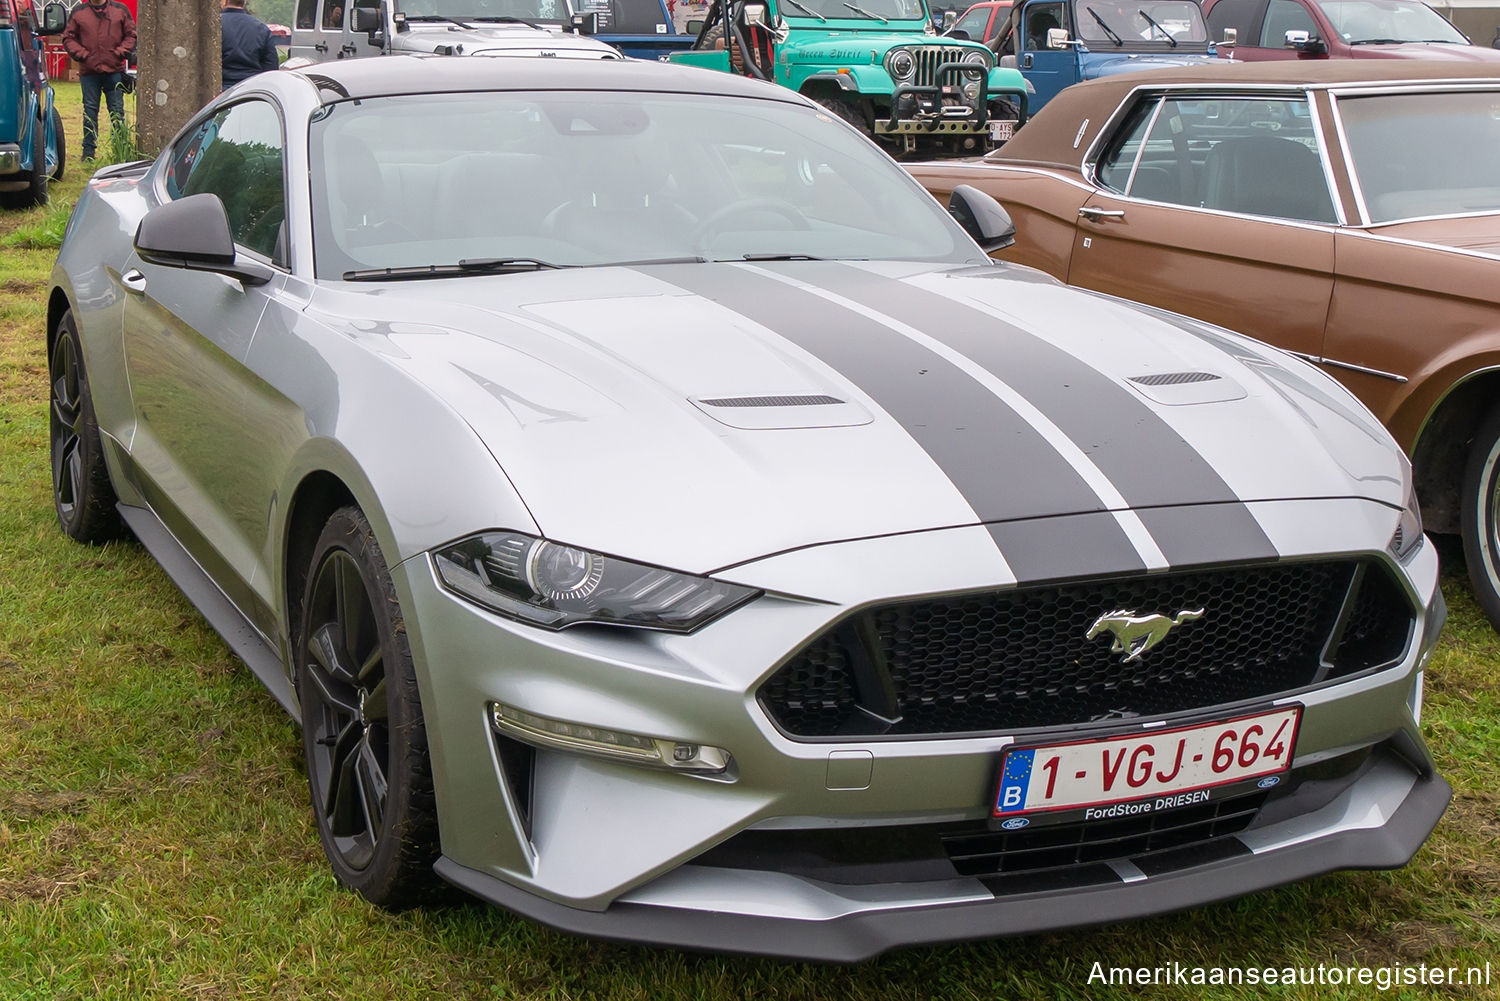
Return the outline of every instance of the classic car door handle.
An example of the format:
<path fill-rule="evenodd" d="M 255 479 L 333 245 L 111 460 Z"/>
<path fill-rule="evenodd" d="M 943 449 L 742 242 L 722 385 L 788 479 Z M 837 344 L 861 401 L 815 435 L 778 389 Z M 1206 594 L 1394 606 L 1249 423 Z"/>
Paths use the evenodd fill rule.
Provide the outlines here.
<path fill-rule="evenodd" d="M 147 283 L 146 276 L 136 268 L 130 268 L 120 276 L 120 280 L 123 287 L 129 292 L 139 295 L 145 294 Z"/>
<path fill-rule="evenodd" d="M 338 56 L 338 58 L 344 58 L 346 55 L 351 56 L 356 55 L 358 50 L 356 46 L 352 43 L 341 46 Z"/>
<path fill-rule="evenodd" d="M 1125 215 L 1124 209 L 1110 210 L 1086 206 L 1080 208 L 1078 212 L 1079 217 L 1097 221 L 1109 218 L 1116 218 L 1123 219 Z"/>

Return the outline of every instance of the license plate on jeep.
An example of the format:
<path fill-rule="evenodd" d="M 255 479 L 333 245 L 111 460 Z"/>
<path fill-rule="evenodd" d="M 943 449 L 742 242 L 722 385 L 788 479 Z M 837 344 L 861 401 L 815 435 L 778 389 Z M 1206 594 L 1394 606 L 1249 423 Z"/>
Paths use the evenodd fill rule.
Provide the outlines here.
<path fill-rule="evenodd" d="M 1258 779 L 1265 782 L 1290 768 L 1301 709 L 1300 705 L 1219 722 L 1091 740 L 1009 749 L 1004 757 L 992 816 L 1006 818 L 1049 811 L 1081 811 L 1083 820 L 1121 817 L 1121 804 L 1130 804 L 1125 813 L 1146 813 L 1209 801 L 1212 788 Z"/>
<path fill-rule="evenodd" d="M 1013 138 L 1017 122 L 1016 120 L 991 120 L 989 124 L 990 136 L 993 141 L 1002 142 Z"/>

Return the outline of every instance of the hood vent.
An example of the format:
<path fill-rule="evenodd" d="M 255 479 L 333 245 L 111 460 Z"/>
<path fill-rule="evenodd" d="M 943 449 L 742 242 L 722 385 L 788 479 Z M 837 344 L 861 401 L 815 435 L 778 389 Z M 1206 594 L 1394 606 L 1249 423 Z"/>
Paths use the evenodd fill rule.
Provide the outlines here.
<path fill-rule="evenodd" d="M 1130 381 L 1145 386 L 1167 386 L 1189 384 L 1216 380 L 1222 378 L 1212 373 L 1202 372 L 1179 372 L 1154 374 L 1130 377 Z"/>
<path fill-rule="evenodd" d="M 754 408 L 769 407 L 820 406 L 843 404 L 845 401 L 826 395 L 780 395 L 778 396 L 759 396 L 704 399 L 697 401 L 707 406 L 720 407 L 750 407 Z"/>
<path fill-rule="evenodd" d="M 1130 377 L 1126 380 L 1128 385 L 1142 396 L 1155 403 L 1170 406 L 1226 402 L 1244 398 L 1246 394 L 1243 388 L 1232 379 L 1212 372 L 1196 371 L 1149 373 Z"/>
<path fill-rule="evenodd" d="M 750 430 L 798 429 L 858 426 L 870 423 L 872 418 L 869 412 L 858 404 L 822 393 L 799 393 L 694 398 L 690 401 L 703 413 L 720 423 L 733 428 Z"/>

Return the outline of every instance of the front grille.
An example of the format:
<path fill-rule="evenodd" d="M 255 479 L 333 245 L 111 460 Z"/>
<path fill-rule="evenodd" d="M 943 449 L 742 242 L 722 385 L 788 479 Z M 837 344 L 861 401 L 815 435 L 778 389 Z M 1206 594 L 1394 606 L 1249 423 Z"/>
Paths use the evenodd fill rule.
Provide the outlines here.
<path fill-rule="evenodd" d="M 938 79 L 938 68 L 946 63 L 962 62 L 967 54 L 973 50 L 962 47 L 932 45 L 932 46 L 912 46 L 909 50 L 915 62 L 915 70 L 911 83 L 918 86 L 932 86 L 947 83 L 951 85 L 959 82 L 956 77 L 951 76 L 945 81 Z"/>
<path fill-rule="evenodd" d="M 1200 805 L 1107 821 L 1094 821 L 1024 829 L 1012 832 L 989 830 L 985 824 L 976 824 L 972 830 L 948 830 L 941 834 L 943 845 L 958 874 L 969 876 L 994 876 L 1080 866 L 1198 845 L 1245 830 L 1269 795 L 1262 790 Z"/>
<path fill-rule="evenodd" d="M 1415 613 L 1382 563 L 1347 560 L 1272 564 L 1057 585 L 885 605 L 858 613 L 811 641 L 760 687 L 759 700 L 776 725 L 792 737 L 903 736 L 1020 730 L 1142 716 L 1155 716 L 1267 697 L 1398 661 L 1409 643 Z M 1118 610 L 1168 616 L 1199 608 L 1204 617 L 1176 626 L 1164 641 L 1131 661 L 1113 651 L 1110 635 L 1086 637 L 1097 618 Z"/>

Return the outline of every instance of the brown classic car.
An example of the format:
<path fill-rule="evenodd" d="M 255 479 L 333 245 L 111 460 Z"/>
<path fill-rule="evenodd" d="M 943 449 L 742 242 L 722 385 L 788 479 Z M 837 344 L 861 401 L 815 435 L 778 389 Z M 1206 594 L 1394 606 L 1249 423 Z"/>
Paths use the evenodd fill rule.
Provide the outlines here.
<path fill-rule="evenodd" d="M 1411 457 L 1428 531 L 1460 534 L 1477 597 L 1493 622 L 1500 627 L 1500 68 L 1412 61 L 1329 61 L 1317 63 L 1258 63 L 1127 74 L 1069 87 L 1003 148 L 982 160 L 908 165 L 912 173 L 945 204 L 956 185 L 970 184 L 1002 200 L 1018 228 L 1015 244 L 994 256 L 1036 267 L 1077 286 L 1144 302 L 1250 334 L 1304 358 L 1336 376 L 1384 422 Z"/>

